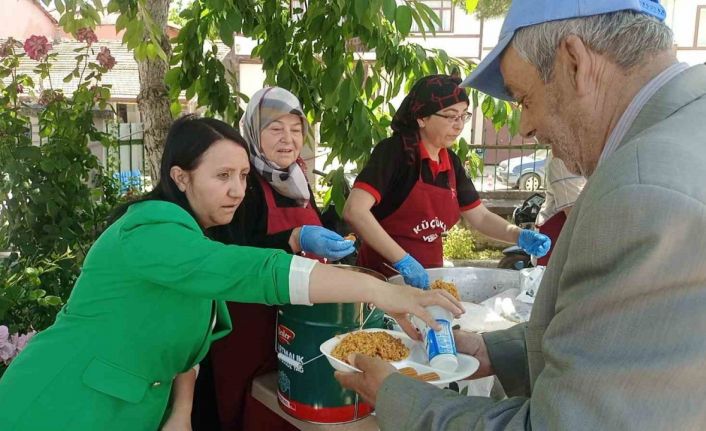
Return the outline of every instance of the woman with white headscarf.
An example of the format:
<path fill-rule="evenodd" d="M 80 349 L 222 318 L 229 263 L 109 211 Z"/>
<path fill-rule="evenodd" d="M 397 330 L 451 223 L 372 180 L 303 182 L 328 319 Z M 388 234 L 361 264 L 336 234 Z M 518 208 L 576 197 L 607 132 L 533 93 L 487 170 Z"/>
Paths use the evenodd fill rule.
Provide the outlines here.
<path fill-rule="evenodd" d="M 337 261 L 354 251 L 353 241 L 345 240 L 340 235 L 321 226 L 320 216 L 304 173 L 300 152 L 306 140 L 311 137 L 310 128 L 298 99 L 286 89 L 271 87 L 257 91 L 251 99 L 241 122 L 241 131 L 248 145 L 251 169 L 245 197 L 231 224 L 216 235 L 221 241 L 242 245 L 280 249 L 320 260 Z M 277 358 L 273 348 L 275 334 L 276 308 L 258 304 L 228 303 L 234 330 L 231 334 L 213 345 L 210 355 L 221 430 L 289 430 L 294 428 L 250 396 L 250 385 L 256 376 L 276 370 Z M 247 346 L 247 355 L 243 355 L 243 346 Z"/>

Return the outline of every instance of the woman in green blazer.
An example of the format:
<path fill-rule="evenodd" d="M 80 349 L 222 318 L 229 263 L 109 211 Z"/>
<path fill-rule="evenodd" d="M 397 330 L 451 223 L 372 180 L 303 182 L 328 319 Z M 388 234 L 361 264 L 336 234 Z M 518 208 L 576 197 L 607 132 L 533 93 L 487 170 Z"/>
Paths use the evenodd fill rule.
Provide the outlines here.
<path fill-rule="evenodd" d="M 394 286 L 363 275 L 330 267 L 280 251 L 227 245 L 207 239 L 204 229 L 230 222 L 243 196 L 249 165 L 243 138 L 228 125 L 217 120 L 186 117 L 173 124 L 164 149 L 159 184 L 144 198 L 127 206 L 126 210 L 98 239 L 86 257 L 81 274 L 65 307 L 60 311 L 54 324 L 34 337 L 0 379 L 0 423 L 3 431 L 157 430 L 167 417 L 165 429 L 190 429 L 189 418 L 195 373 L 193 368 L 205 354 L 211 342 L 230 331 L 231 326 L 224 300 L 270 304 L 367 301 L 393 314 L 413 313 L 431 322 L 423 307 L 434 303 L 460 314 L 460 305 L 442 292 L 424 292 L 410 287 Z M 171 396 L 172 415 L 165 415 Z"/>

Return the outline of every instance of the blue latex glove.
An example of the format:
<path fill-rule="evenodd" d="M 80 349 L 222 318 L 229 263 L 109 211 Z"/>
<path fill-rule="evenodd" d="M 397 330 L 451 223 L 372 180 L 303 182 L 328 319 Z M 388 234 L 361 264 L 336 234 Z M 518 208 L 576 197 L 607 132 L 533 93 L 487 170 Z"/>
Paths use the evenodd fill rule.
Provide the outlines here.
<path fill-rule="evenodd" d="M 346 240 L 338 234 L 320 226 L 310 225 L 303 225 L 300 231 L 300 246 L 303 252 L 312 253 L 332 261 L 339 260 L 355 251 L 354 242 L 350 240 Z"/>
<path fill-rule="evenodd" d="M 551 239 L 545 235 L 529 229 L 523 229 L 520 234 L 518 240 L 517 245 L 530 254 L 539 257 L 545 256 L 549 251 L 551 247 Z"/>
<path fill-rule="evenodd" d="M 430 283 L 428 273 L 417 260 L 413 258 L 410 254 L 407 254 L 400 260 L 392 265 L 403 277 L 406 284 L 423 289 L 427 289 Z"/>

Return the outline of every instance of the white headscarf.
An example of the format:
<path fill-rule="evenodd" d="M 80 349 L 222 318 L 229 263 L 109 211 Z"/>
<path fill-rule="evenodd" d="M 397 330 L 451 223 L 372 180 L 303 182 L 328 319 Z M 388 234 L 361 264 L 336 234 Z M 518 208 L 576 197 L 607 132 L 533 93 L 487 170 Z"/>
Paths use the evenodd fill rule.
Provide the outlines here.
<path fill-rule="evenodd" d="M 280 194 L 297 201 L 298 205 L 306 207 L 311 199 L 307 181 L 304 172 L 296 161 L 287 167 L 281 167 L 266 158 L 262 151 L 260 140 L 260 132 L 274 121 L 287 114 L 294 114 L 300 116 L 302 120 L 303 132 L 305 138 L 309 136 L 309 126 L 298 99 L 291 93 L 283 88 L 275 87 L 266 87 L 256 92 L 252 97 L 240 122 L 242 134 L 248 145 L 250 162 L 254 169 Z"/>

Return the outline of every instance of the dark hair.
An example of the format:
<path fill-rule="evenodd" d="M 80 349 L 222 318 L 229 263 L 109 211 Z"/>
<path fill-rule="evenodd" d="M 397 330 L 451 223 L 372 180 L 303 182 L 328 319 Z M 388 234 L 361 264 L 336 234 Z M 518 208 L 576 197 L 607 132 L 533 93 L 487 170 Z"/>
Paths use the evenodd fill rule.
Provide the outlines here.
<path fill-rule="evenodd" d="M 182 207 L 193 216 L 193 211 L 184 192 L 180 191 L 170 175 L 171 168 L 177 166 L 185 170 L 193 170 L 198 166 L 204 153 L 217 141 L 225 139 L 232 141 L 247 151 L 247 145 L 244 139 L 236 129 L 224 122 L 211 118 L 199 118 L 193 115 L 185 115 L 175 121 L 169 129 L 162 155 L 159 176 L 159 181 L 153 190 L 140 197 L 117 208 L 108 219 L 108 226 L 125 213 L 132 204 L 149 200 L 161 200 L 174 203 Z"/>
<path fill-rule="evenodd" d="M 420 139 L 417 119 L 428 116 L 445 108 L 461 102 L 470 103 L 466 90 L 460 86 L 462 80 L 457 76 L 451 76 L 438 74 L 423 77 L 417 80 L 401 103 L 392 120 L 391 127 L 394 135 L 400 136 L 408 164 L 415 164 Z"/>

